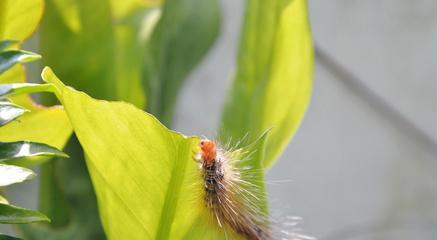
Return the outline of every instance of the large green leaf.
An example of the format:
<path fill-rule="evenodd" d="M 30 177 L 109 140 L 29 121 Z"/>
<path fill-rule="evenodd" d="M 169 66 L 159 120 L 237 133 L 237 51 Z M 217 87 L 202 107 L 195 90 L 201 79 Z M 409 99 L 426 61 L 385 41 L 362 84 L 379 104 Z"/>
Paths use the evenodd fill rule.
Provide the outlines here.
<path fill-rule="evenodd" d="M 68 84 L 101 98 L 125 100 L 132 103 L 141 108 L 145 107 L 145 98 L 141 83 L 141 68 L 143 40 L 141 36 L 144 26 L 148 24 L 147 17 L 149 13 L 149 1 L 134 0 L 118 1 L 101 0 L 89 1 L 67 0 L 47 0 L 46 12 L 41 26 L 40 41 L 44 64 L 52 65 L 63 78 L 69 80 Z M 52 220 L 52 226 L 56 229 L 38 229 L 34 231 L 26 226 L 26 237 L 33 239 L 99 239 L 103 234 L 95 208 L 96 200 L 85 165 L 82 152 L 76 141 L 72 141 L 69 147 L 75 150 L 70 153 L 73 161 L 50 163 L 42 167 L 41 178 L 40 205 L 49 215 Z M 52 102 L 44 97 L 45 104 Z M 63 231 L 59 231 L 56 227 L 62 227 Z M 61 55 L 64 61 L 58 61 Z M 76 209 L 70 212 L 69 208 Z"/>
<path fill-rule="evenodd" d="M 95 97 L 111 100 L 122 100 L 132 103 L 141 108 L 146 108 L 146 99 L 141 80 L 143 73 L 145 45 L 161 15 L 159 7 L 161 1 L 128 0 L 124 1 L 110 0 L 83 1 L 71 0 L 48 0 L 44 19 L 41 26 L 40 41 L 44 63 L 53 67 L 60 76 L 70 85 L 78 89 L 83 90 Z M 59 168 L 61 172 L 47 171 L 43 169 L 42 178 L 55 180 L 69 174 L 74 164 L 79 165 L 81 152 L 70 153 L 74 160 L 67 163 L 59 163 L 59 165 L 70 165 L 70 168 Z M 93 219 L 88 206 L 93 204 L 83 204 L 75 208 L 83 207 L 73 213 L 86 216 L 88 220 Z M 72 186 L 67 179 L 61 178 L 61 183 L 52 185 L 59 185 L 60 190 L 68 192 Z M 90 199 L 88 195 L 79 191 L 72 191 L 68 198 Z M 69 237 L 56 235 L 60 231 L 49 233 L 55 240 Z M 87 181 L 85 174 L 80 174 L 81 181 L 78 180 L 72 183 L 83 183 Z M 82 228 L 89 226 L 90 222 L 84 223 L 83 218 L 78 216 Z M 45 192 L 57 195 L 56 190 L 42 187 Z M 58 203 L 49 202 L 41 204 L 45 206 L 58 206 Z M 48 197 L 40 201 L 61 199 Z M 50 215 L 55 225 L 57 217 Z M 49 172 L 53 172 L 53 176 L 44 176 Z M 47 213 L 56 212 L 45 208 Z M 191 14 L 193 18 L 196 18 L 197 14 Z M 78 166 L 77 170 L 86 170 Z M 48 235 L 40 235 L 43 239 Z M 60 55 L 64 61 L 59 61 Z M 79 201 L 70 201 L 71 204 Z M 44 192 L 41 196 L 47 196 Z M 79 238 L 84 236 L 73 236 Z"/>
<path fill-rule="evenodd" d="M 65 107 L 77 136 L 86 153 L 88 169 L 91 175 L 98 199 L 100 214 L 108 239 L 224 239 L 224 232 L 207 218 L 208 212 L 203 201 L 202 179 L 196 163 L 193 159 L 193 152 L 198 150 L 198 137 L 187 137 L 169 130 L 152 116 L 126 103 L 101 101 L 93 99 L 83 93 L 64 86 L 57 78 L 50 69 L 45 68 L 42 75 L 43 79 L 55 85 L 57 89 L 57 96 Z M 264 140 L 249 150 L 255 152 L 253 159 L 247 162 L 257 170 L 258 175 L 253 175 L 248 179 L 255 184 L 260 184 L 261 191 L 263 191 L 261 164 L 264 155 L 262 149 Z M 259 205 L 265 209 L 266 203 L 261 193 Z M 240 239 L 234 235 L 232 239 Z"/>
<path fill-rule="evenodd" d="M 22 182 L 30 179 L 34 177 L 36 175 L 31 170 L 24 168 L 12 165 L 2 164 L 0 164 L 0 187 L 8 186 L 9 185 Z"/>
<path fill-rule="evenodd" d="M 227 138 L 240 139 L 247 135 L 249 141 L 267 129 L 272 128 L 267 145 L 266 156 L 264 166 L 269 167 L 283 150 L 295 132 L 302 119 L 310 99 L 312 83 L 313 49 L 307 13 L 307 5 L 306 0 L 279 0 L 275 1 L 247 0 L 247 8 L 238 57 L 238 66 L 237 73 L 225 105 L 220 132 L 222 137 Z"/>
<path fill-rule="evenodd" d="M 146 47 L 147 55 L 146 54 L 144 81 L 149 103 L 147 109 L 168 126 L 172 120 L 174 107 L 178 92 L 187 76 L 193 68 L 202 58 L 211 46 L 218 34 L 220 22 L 219 9 L 217 0 L 200 1 L 198 0 L 167 0 L 164 4 L 162 12 L 162 16 Z"/>
<path fill-rule="evenodd" d="M 49 220 L 45 215 L 41 213 L 36 211 L 23 208 L 20 208 L 12 205 L 0 203 L 0 223 L 5 224 L 16 224 L 29 223 L 34 222 L 49 221 Z"/>

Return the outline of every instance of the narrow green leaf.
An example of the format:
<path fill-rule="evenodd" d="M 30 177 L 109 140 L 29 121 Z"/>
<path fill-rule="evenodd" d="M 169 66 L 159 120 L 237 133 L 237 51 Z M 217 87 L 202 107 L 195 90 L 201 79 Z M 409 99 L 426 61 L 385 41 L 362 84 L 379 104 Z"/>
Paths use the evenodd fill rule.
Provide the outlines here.
<path fill-rule="evenodd" d="M 31 52 L 20 50 L 12 50 L 8 51 L 0 52 L 0 73 L 2 73 L 13 66 L 14 65 L 18 63 L 23 63 L 32 61 L 40 59 L 42 57 L 39 55 Z"/>
<path fill-rule="evenodd" d="M 0 42 L 0 51 L 7 48 L 8 47 L 14 44 L 18 43 L 18 41 L 14 40 L 3 40 L 1 41 Z"/>
<path fill-rule="evenodd" d="M 108 239 L 117 239 L 121 236 L 128 239 L 225 239 L 225 233 L 209 218 L 210 210 L 206 209 L 203 196 L 202 178 L 197 163 L 193 161 L 194 151 L 198 150 L 199 138 L 187 136 L 169 130 L 152 116 L 126 103 L 101 101 L 93 99 L 83 93 L 63 85 L 49 68 L 45 68 L 42 74 L 44 80 L 56 85 L 56 94 L 65 107 L 76 134 L 85 152 L 87 164 L 97 195 L 101 219 Z M 261 160 L 255 160 L 264 156 L 262 149 L 263 140 L 253 146 L 255 159 L 251 164 L 260 166 Z M 256 167 L 258 174 L 251 176 L 250 181 L 256 184 L 263 184 L 261 167 Z M 261 195 L 260 206 L 267 206 L 265 198 Z M 232 239 L 242 239 L 234 234 L 227 232 Z"/>
<path fill-rule="evenodd" d="M 18 207 L 12 205 L 4 204 L 0 203 L 0 223 L 5 224 L 20 224 L 25 223 L 40 222 L 44 221 L 49 222 L 49 219 L 43 214 L 37 211 L 32 210 Z"/>
<path fill-rule="evenodd" d="M 22 158 L 26 158 L 39 156 L 43 156 L 54 157 L 54 156 L 61 157 L 67 157 L 69 156 L 56 148 L 46 144 L 42 143 L 33 142 L 27 141 L 18 141 L 16 142 L 0 142 L 0 161 L 10 160 L 15 159 Z"/>
<path fill-rule="evenodd" d="M 173 110 L 178 93 L 186 77 L 205 55 L 218 35 L 220 23 L 220 16 L 218 2 L 217 0 L 202 1 L 192 0 L 169 0 L 164 2 L 162 9 L 162 15 L 156 27 L 146 48 L 145 73 L 143 77 L 144 86 L 148 97 L 148 104 L 147 109 L 156 116 L 166 125 L 170 125 L 173 115 Z"/>
<path fill-rule="evenodd" d="M 14 95 L 31 93 L 36 92 L 53 92 L 53 86 L 50 84 L 44 84 L 24 83 L 16 83 L 12 84 L 0 84 L 0 99 L 3 99 Z"/>
<path fill-rule="evenodd" d="M 12 165 L 2 164 L 0 164 L 0 187 L 2 187 L 21 182 L 31 179 L 36 175 L 29 169 L 16 166 Z M 1 210 L 0 213 L 1 215 Z"/>
<path fill-rule="evenodd" d="M 6 235 L 0 233 L 0 240 L 23 240 L 20 238 L 18 238 Z"/>
<path fill-rule="evenodd" d="M 0 101 L 0 126 L 2 126 L 17 118 L 27 111 L 27 110 L 13 103 L 6 101 Z"/>
<path fill-rule="evenodd" d="M 306 0 L 265 1 L 261 0 L 248 0 L 246 13 L 238 58 L 238 66 L 237 73 L 226 102 L 222 118 L 222 124 L 220 128 L 220 135 L 224 138 L 240 139 L 247 135 L 249 142 L 266 130 L 272 128 L 268 138 L 266 154 L 263 165 L 267 167 L 271 165 L 281 153 L 295 132 L 303 117 L 310 99 L 312 83 L 313 49 L 307 13 L 307 5 Z"/>

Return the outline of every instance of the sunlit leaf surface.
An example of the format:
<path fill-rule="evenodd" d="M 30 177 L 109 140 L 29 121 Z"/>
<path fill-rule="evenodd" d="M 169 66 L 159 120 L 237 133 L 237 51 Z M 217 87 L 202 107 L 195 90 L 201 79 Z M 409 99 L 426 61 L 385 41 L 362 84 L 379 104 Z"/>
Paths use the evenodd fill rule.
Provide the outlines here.
<path fill-rule="evenodd" d="M 30 36 L 36 28 L 42 15 L 43 11 L 43 0 L 2 0 L 0 3 L 0 39 L 8 39 L 22 41 Z"/>
<path fill-rule="evenodd" d="M 12 165 L 2 164 L 0 164 L 0 187 L 2 187 L 10 185 L 16 183 L 22 182 L 26 180 L 28 180 L 34 177 L 36 175 L 31 170 L 24 168 Z"/>
<path fill-rule="evenodd" d="M 85 151 L 87 158 L 87 163 L 97 195 L 102 223 L 109 239 L 117 239 L 121 236 L 127 239 L 224 239 L 224 233 L 218 226 L 207 217 L 209 212 L 204 205 L 202 181 L 198 167 L 193 159 L 199 140 L 195 137 L 187 137 L 167 129 L 152 116 L 127 103 L 96 100 L 83 93 L 64 86 L 56 77 L 49 68 L 45 68 L 42 75 L 45 80 L 55 85 L 57 89 L 57 95 L 67 111 L 76 134 Z M 254 157 L 250 164 L 255 167 L 260 166 L 264 155 L 260 144 L 256 146 Z M 262 184 L 263 173 L 258 171 L 259 176 L 252 176 L 252 181 Z M 266 206 L 265 200 L 261 197 L 260 206 Z M 229 232 L 227 233 L 235 239 L 240 239 Z"/>
<path fill-rule="evenodd" d="M 266 156 L 264 164 L 268 168 L 281 153 L 295 132 L 302 119 L 310 99 L 312 83 L 313 49 L 307 13 L 307 5 L 306 0 L 265 1 L 261 0 L 248 0 L 246 13 L 238 57 L 238 70 L 225 106 L 220 133 L 223 138 L 243 139 L 247 134 L 247 141 L 256 138 L 259 134 L 268 129 L 272 129 L 268 137 Z"/>
<path fill-rule="evenodd" d="M 14 224 L 29 223 L 34 222 L 49 221 L 49 219 L 43 214 L 37 211 L 17 207 L 12 205 L 4 204 L 0 203 L 0 223 L 5 224 Z"/>
<path fill-rule="evenodd" d="M 49 108 L 39 111 L 38 110 L 24 115 L 19 118 L 19 121 L 13 121 L 4 126 L 0 127 L 0 140 L 6 142 L 15 142 L 25 139 L 29 141 L 47 144 L 58 149 L 62 149 L 70 136 L 72 132 L 72 129 L 65 111 L 61 108 L 52 107 L 54 108 Z M 41 163 L 47 160 L 49 158 L 40 158 L 36 159 L 32 158 L 21 158 L 23 159 L 11 160 L 7 163 L 15 163 L 26 166 L 30 166 Z"/>

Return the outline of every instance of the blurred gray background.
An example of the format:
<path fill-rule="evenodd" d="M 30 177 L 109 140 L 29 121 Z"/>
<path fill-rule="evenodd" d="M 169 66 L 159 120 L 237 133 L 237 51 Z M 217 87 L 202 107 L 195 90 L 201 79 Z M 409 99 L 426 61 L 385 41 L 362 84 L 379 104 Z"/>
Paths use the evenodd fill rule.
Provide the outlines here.
<path fill-rule="evenodd" d="M 271 209 L 277 216 L 302 216 L 305 221 L 301 226 L 306 234 L 328 240 L 340 240 L 344 239 L 363 240 L 371 239 L 384 240 L 437 239 L 437 81 L 437 0 L 366 0 L 309 0 L 311 20 L 315 44 L 318 50 L 316 56 L 313 98 L 307 114 L 299 131 L 280 159 L 267 175 Z M 225 95 L 233 75 L 240 28 L 244 5 L 242 0 L 222 0 L 223 22 L 221 35 L 203 63 L 192 73 L 183 90 L 178 103 L 175 129 L 188 134 L 215 136 Z M 30 181 L 10 189 L 13 202 L 21 206 L 36 208 L 35 200 L 27 196 L 37 196 L 37 181 Z M 34 39 L 25 49 L 36 49 L 37 43 Z M 209 114 L 204 116 L 204 109 L 209 109 Z"/>

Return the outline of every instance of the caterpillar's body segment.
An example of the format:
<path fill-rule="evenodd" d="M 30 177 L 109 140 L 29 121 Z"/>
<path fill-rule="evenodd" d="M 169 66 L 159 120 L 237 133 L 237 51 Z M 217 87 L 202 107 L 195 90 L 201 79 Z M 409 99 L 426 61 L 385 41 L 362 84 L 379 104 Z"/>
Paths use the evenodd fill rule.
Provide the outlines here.
<path fill-rule="evenodd" d="M 267 218 L 252 200 L 256 198 L 256 190 L 254 185 L 241 178 L 241 171 L 235 167 L 233 161 L 238 161 L 227 155 L 228 153 L 219 147 L 216 142 L 205 139 L 200 142 L 200 157 L 199 161 L 201 165 L 205 194 L 205 203 L 207 207 L 211 211 L 219 226 L 223 228 L 226 226 L 249 240 L 270 240 L 271 238 Z"/>

